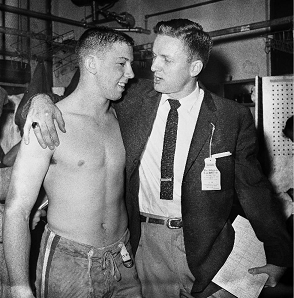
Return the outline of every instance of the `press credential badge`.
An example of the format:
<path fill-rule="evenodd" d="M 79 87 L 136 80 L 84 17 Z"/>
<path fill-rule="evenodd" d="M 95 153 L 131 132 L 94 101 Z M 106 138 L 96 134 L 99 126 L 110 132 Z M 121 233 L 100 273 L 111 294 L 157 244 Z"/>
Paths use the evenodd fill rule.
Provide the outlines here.
<path fill-rule="evenodd" d="M 216 159 L 212 157 L 211 157 L 204 159 L 205 165 L 205 166 L 202 172 L 201 171 L 201 176 L 202 190 L 221 190 L 221 176 L 220 172 L 216 166 Z"/>

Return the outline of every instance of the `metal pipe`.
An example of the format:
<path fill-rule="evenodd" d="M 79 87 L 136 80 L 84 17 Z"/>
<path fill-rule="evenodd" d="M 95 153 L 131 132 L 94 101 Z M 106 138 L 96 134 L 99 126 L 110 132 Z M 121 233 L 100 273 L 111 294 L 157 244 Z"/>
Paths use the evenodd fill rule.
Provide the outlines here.
<path fill-rule="evenodd" d="M 92 8 L 92 20 L 93 22 L 97 20 L 96 5 L 96 1 L 92 1 L 91 10 Z"/>
<path fill-rule="evenodd" d="M 288 16 L 290 17 L 287 17 L 276 19 L 265 21 L 239 26 L 224 29 L 212 31 L 208 32 L 212 39 L 215 41 L 221 40 L 221 38 L 229 36 L 233 34 L 239 36 L 242 34 L 247 37 L 252 35 L 252 34 L 256 33 L 256 30 L 265 29 L 267 34 L 269 34 L 275 32 L 275 30 L 273 30 L 273 27 L 277 27 L 282 25 L 289 24 L 293 23 L 293 16 Z M 151 49 L 152 45 L 152 43 L 150 43 L 150 48 L 149 46 L 146 50 L 146 45 L 138 45 L 134 47 L 139 51 L 142 51 Z"/>
<path fill-rule="evenodd" d="M 24 15 L 35 18 L 58 22 L 85 28 L 94 28 L 98 27 L 94 24 L 90 24 L 83 22 L 75 21 L 75 20 L 58 17 L 53 15 L 49 15 L 37 12 L 27 10 L 11 6 L 0 4 L 0 10 L 1 10 L 13 13 Z M 151 32 L 152 31 L 139 27 L 135 27 L 137 28 L 129 28 L 131 29 L 123 28 L 112 28 L 115 30 L 125 32 L 134 32 L 139 33 L 150 34 Z"/>
<path fill-rule="evenodd" d="M 232 34 L 246 33 L 250 33 L 255 30 L 260 29 L 267 29 L 273 27 L 282 25 L 289 24 L 293 21 L 293 16 L 286 17 L 267 21 L 258 22 L 246 25 L 238 26 L 219 30 L 213 31 L 208 32 L 213 39 L 219 37 L 226 36 Z M 51 41 L 52 43 L 52 38 L 50 38 L 44 34 L 25 31 L 20 30 L 6 27 L 0 26 L 0 32 L 3 33 L 13 35 L 18 35 L 31 38 L 47 41 Z M 139 31 L 143 33 L 150 33 L 150 31 L 142 28 L 128 28 L 130 29 L 122 28 L 116 28 L 116 30 L 121 31 L 137 32 Z"/>
<path fill-rule="evenodd" d="M 0 33 L 2 33 L 12 35 L 16 35 L 34 39 L 43 40 L 52 43 L 52 38 L 47 36 L 47 35 L 41 33 L 37 33 L 26 31 L 0 26 Z M 130 29 L 124 28 L 114 28 L 115 30 L 123 32 L 132 32 L 141 33 L 150 34 L 150 30 L 145 30 L 144 28 L 138 27 L 136 28 L 128 28 Z M 66 45 L 66 46 L 70 47 L 72 45 Z M 59 43 L 55 42 L 57 43 L 55 44 L 61 44 Z"/>
<path fill-rule="evenodd" d="M 47 77 L 49 85 L 49 86 L 53 86 L 53 57 L 51 53 L 50 55 L 50 46 L 48 43 L 44 46 L 46 47 L 46 52 L 45 56 L 48 56 L 49 58 L 50 59 L 46 59 L 46 65 L 48 74 Z M 46 21 L 46 35 L 47 35 L 52 39 L 53 37 L 52 22 L 53 21 L 50 20 Z M 51 15 L 51 0 L 46 0 L 46 15 L 47 13 L 50 17 Z"/>
<path fill-rule="evenodd" d="M 29 54 L 30 56 L 31 42 L 31 41 L 29 37 L 27 37 L 26 40 L 27 47 L 27 51 Z M 29 31 L 30 31 L 30 18 L 27 18 L 26 30 Z M 28 0 L 27 3 L 27 10 L 30 10 L 30 5 L 31 0 Z"/>
<path fill-rule="evenodd" d="M 147 19 L 151 17 L 160 15 L 170 13 L 179 11 L 192 8 L 201 6 L 214 3 L 216 2 L 225 1 L 223 0 L 209 0 L 211 1 L 206 1 L 204 2 L 191 5 L 178 8 L 169 10 L 147 15 L 145 15 L 145 19 Z"/>
<path fill-rule="evenodd" d="M 258 22 L 240 26 L 237 26 L 220 30 L 210 31 L 209 34 L 212 38 L 224 36 L 237 33 L 244 33 L 260 29 L 270 29 L 273 27 L 282 25 L 289 24 L 294 21 L 293 20 L 293 16 L 288 16 L 290 17 L 284 17 L 282 18 L 265 21 Z"/>
<path fill-rule="evenodd" d="M 113 28 L 114 30 L 124 32 L 134 32 L 139 33 L 150 34 L 151 32 L 151 31 L 140 27 L 137 27 L 133 28 Z"/>
<path fill-rule="evenodd" d="M 10 35 L 15 35 L 25 37 L 29 39 L 35 39 L 44 41 L 49 42 L 53 45 L 60 46 L 60 43 L 53 40 L 52 41 L 52 37 L 48 36 L 45 34 L 26 31 L 0 26 L 0 33 L 2 33 Z M 4 50 L 3 52 L 2 50 L 2 55 L 7 54 L 5 55 L 17 57 L 15 56 L 20 56 L 24 58 L 28 58 L 31 54 L 20 53 L 14 52 L 8 52 Z M 133 28 L 127 29 L 119 28 L 116 30 L 121 31 L 138 32 L 138 30 L 141 30 L 146 31 L 142 28 Z M 63 44 L 61 45 L 67 48 L 71 51 L 73 51 L 75 47 L 75 44 Z M 38 57 L 39 60 L 43 57 Z M 36 58 L 36 55 L 34 55 L 34 58 Z"/>
<path fill-rule="evenodd" d="M 39 19 L 55 21 L 61 23 L 63 23 L 80 27 L 93 28 L 97 26 L 85 23 L 84 23 L 70 19 L 59 17 L 53 15 L 49 15 L 38 12 L 32 11 L 30 11 L 12 6 L 1 4 L 0 5 L 0 10 L 9 12 L 17 14 L 24 15 L 35 18 Z"/>
<path fill-rule="evenodd" d="M 6 51 L 6 35 L 4 34 L 1 36 L 2 46 L 0 46 L 0 49 L 4 51 Z M 1 16 L 0 20 L 1 24 L 0 26 L 5 26 L 5 12 L 3 11 L 1 12 Z M 3 55 L 3 59 L 5 59 L 5 55 Z M 2 1 L 5 3 L 5 0 Z"/>
<path fill-rule="evenodd" d="M 204 2 L 191 5 L 177 8 L 152 14 L 145 15 L 145 21 L 144 19 L 145 24 L 145 28 L 147 31 L 148 25 L 148 19 L 151 17 L 166 14 L 175 12 L 183 10 L 197 7 L 210 4 L 217 2 L 223 1 L 225 0 L 209 0 Z"/>

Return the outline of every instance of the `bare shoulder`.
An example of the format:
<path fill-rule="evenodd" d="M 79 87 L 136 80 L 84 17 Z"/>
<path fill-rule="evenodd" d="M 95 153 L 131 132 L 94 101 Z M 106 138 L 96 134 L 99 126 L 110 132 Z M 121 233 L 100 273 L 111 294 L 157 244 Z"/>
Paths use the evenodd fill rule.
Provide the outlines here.
<path fill-rule="evenodd" d="M 56 105 L 60 110 L 63 114 L 64 113 L 70 108 L 71 104 L 72 101 L 70 96 L 66 97 L 62 100 L 56 103 Z"/>
<path fill-rule="evenodd" d="M 67 127 L 73 124 L 81 118 L 83 117 L 82 113 L 79 112 L 79 108 L 76 101 L 75 101 L 73 96 L 68 96 L 61 101 L 56 104 L 56 105 L 60 110 L 65 121 Z"/>

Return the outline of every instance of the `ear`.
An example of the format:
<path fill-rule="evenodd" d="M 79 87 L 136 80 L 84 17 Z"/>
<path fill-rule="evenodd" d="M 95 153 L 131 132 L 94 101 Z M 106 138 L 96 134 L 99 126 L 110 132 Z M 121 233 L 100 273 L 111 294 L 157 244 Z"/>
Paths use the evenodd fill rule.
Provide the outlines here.
<path fill-rule="evenodd" d="M 196 61 L 192 61 L 190 69 L 191 76 L 194 77 L 198 76 L 201 71 L 202 71 L 203 67 L 203 62 L 200 60 L 194 60 Z"/>
<path fill-rule="evenodd" d="M 95 56 L 91 55 L 89 55 L 85 57 L 84 61 L 84 65 L 88 72 L 93 73 L 91 74 L 96 74 L 97 72 L 97 62 L 95 58 Z"/>

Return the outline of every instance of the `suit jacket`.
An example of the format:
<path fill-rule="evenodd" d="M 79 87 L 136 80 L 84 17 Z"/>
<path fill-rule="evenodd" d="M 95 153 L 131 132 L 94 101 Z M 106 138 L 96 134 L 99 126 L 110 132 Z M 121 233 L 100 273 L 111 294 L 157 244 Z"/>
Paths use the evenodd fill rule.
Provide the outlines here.
<path fill-rule="evenodd" d="M 235 192 L 247 217 L 251 223 L 258 237 L 264 244 L 268 263 L 281 266 L 292 266 L 292 249 L 290 236 L 287 232 L 284 221 L 279 213 L 272 194 L 271 186 L 262 172 L 256 157 L 257 151 L 257 140 L 253 118 L 249 109 L 231 100 L 221 98 L 211 93 L 202 86 L 204 90 L 204 98 L 191 142 L 183 178 L 181 199 L 184 240 L 187 260 L 189 267 L 195 278 L 192 294 L 203 291 L 226 260 L 232 249 L 234 241 L 234 231 L 229 220 L 229 216 L 232 208 Z M 129 227 L 131 234 L 131 243 L 135 254 L 140 238 L 140 226 L 138 196 L 139 186 L 139 171 L 140 159 L 151 131 L 162 93 L 155 92 L 152 81 L 142 79 L 130 85 L 122 101 L 118 102 L 115 106 L 126 151 L 126 202 L 129 219 Z M 204 159 L 209 157 L 209 144 L 212 133 L 212 124 L 216 127 L 212 139 L 212 154 L 229 151 L 233 154 L 226 157 L 218 158 L 216 164 L 221 174 L 221 190 L 202 191 L 201 186 L 201 173 L 204 167 Z"/>

